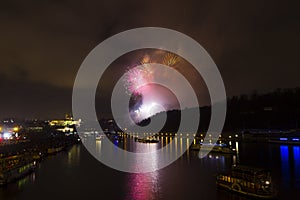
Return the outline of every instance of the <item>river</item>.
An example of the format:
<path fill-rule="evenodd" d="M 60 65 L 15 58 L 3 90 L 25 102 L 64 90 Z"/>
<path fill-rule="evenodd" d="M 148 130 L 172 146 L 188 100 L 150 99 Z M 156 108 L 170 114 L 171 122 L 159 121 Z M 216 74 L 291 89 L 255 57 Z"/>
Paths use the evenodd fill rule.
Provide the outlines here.
<path fill-rule="evenodd" d="M 300 195 L 300 146 L 265 143 L 253 143 L 233 142 L 233 146 L 238 149 L 238 155 L 236 156 L 212 153 L 205 157 L 200 159 L 197 152 L 189 150 L 183 154 L 180 158 L 170 165 L 155 172 L 143 174 L 126 173 L 115 170 L 108 167 L 96 160 L 86 149 L 82 144 L 75 145 L 68 150 L 46 158 L 40 162 L 36 171 L 28 176 L 19 181 L 0 188 L 0 199 L 52 199 L 122 199 L 127 200 L 170 199 L 174 200 L 189 199 L 219 200 L 238 199 L 248 199 L 226 191 L 216 190 L 215 180 L 215 176 L 217 172 L 224 169 L 228 169 L 236 162 L 240 164 L 267 168 L 271 170 L 273 181 L 277 186 L 279 190 L 279 199 L 290 199 Z M 168 149 L 171 151 L 182 151 L 179 144 L 178 148 Z M 160 145 L 158 144 L 147 144 L 150 145 Z"/>

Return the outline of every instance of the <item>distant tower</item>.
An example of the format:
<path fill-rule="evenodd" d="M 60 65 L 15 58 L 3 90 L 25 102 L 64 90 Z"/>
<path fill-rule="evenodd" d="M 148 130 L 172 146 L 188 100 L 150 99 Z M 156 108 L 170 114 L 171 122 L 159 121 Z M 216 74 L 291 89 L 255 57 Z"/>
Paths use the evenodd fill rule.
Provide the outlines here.
<path fill-rule="evenodd" d="M 71 114 L 70 113 L 66 113 L 65 115 L 65 119 L 68 120 L 73 120 L 73 118 Z"/>

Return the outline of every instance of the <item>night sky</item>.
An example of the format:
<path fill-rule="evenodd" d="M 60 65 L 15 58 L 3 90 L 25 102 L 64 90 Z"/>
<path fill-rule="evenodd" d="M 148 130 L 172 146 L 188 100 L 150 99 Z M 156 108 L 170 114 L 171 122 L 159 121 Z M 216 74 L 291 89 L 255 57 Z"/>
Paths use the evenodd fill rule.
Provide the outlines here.
<path fill-rule="evenodd" d="M 269 1 L 256 0 L 246 1 L 149 1 L 95 0 L 89 1 L 67 0 L 2 0 L 0 7 L 0 23 L 1 27 L 0 36 L 0 86 L 1 90 L 0 109 L 0 118 L 12 117 L 23 118 L 44 118 L 63 117 L 66 112 L 71 112 L 71 97 L 73 84 L 77 71 L 85 57 L 94 47 L 107 38 L 122 31 L 133 28 L 150 26 L 170 28 L 179 31 L 188 35 L 200 43 L 209 53 L 217 65 L 223 77 L 228 96 L 253 93 L 253 91 L 266 92 L 279 88 L 292 88 L 300 86 L 300 63 L 299 59 L 300 33 L 300 20 L 299 3 L 275 0 Z"/>

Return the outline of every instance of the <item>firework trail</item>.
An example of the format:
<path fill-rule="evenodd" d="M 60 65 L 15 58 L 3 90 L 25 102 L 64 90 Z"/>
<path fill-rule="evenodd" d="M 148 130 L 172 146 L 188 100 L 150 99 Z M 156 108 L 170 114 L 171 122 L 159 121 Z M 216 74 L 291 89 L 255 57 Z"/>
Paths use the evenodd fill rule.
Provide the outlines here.
<path fill-rule="evenodd" d="M 168 53 L 164 56 L 163 61 L 162 63 L 167 66 L 172 67 L 177 64 L 179 59 L 178 56 L 174 55 L 176 54 L 171 53 Z"/>

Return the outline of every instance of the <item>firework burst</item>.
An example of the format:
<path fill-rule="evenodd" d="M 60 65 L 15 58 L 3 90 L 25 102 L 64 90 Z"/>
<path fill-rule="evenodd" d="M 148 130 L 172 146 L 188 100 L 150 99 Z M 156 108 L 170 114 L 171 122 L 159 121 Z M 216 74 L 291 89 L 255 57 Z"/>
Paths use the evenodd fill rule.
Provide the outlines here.
<path fill-rule="evenodd" d="M 130 69 L 126 72 L 125 77 L 125 81 L 124 79 L 126 89 L 128 94 L 132 94 L 133 93 L 140 87 L 152 81 L 152 73 L 151 68 L 143 65 L 142 66 L 138 66 L 132 69 Z"/>
<path fill-rule="evenodd" d="M 168 66 L 171 67 L 172 67 L 177 64 L 179 59 L 178 56 L 174 55 L 176 54 L 171 53 L 167 53 L 163 58 L 163 62 L 162 62 L 163 64 Z"/>
<path fill-rule="evenodd" d="M 146 64 L 152 63 L 151 62 L 150 56 L 146 54 L 145 57 L 144 55 L 140 62 L 140 64 L 143 64 L 141 65 Z"/>
<path fill-rule="evenodd" d="M 168 79 L 172 79 L 168 73 L 168 71 L 158 67 L 153 63 L 161 63 L 174 69 L 178 63 L 179 58 L 176 54 L 170 53 L 155 55 L 151 58 L 148 54 L 144 55 L 137 60 L 137 62 L 127 68 L 126 72 L 123 79 L 125 89 L 127 94 L 131 96 L 131 99 L 129 105 L 130 114 L 132 119 L 137 122 L 153 115 L 164 110 L 166 105 L 166 109 L 174 108 L 169 105 L 171 95 L 167 91 L 160 88 L 152 84 L 159 78 Z M 162 92 L 167 98 L 162 97 Z"/>

